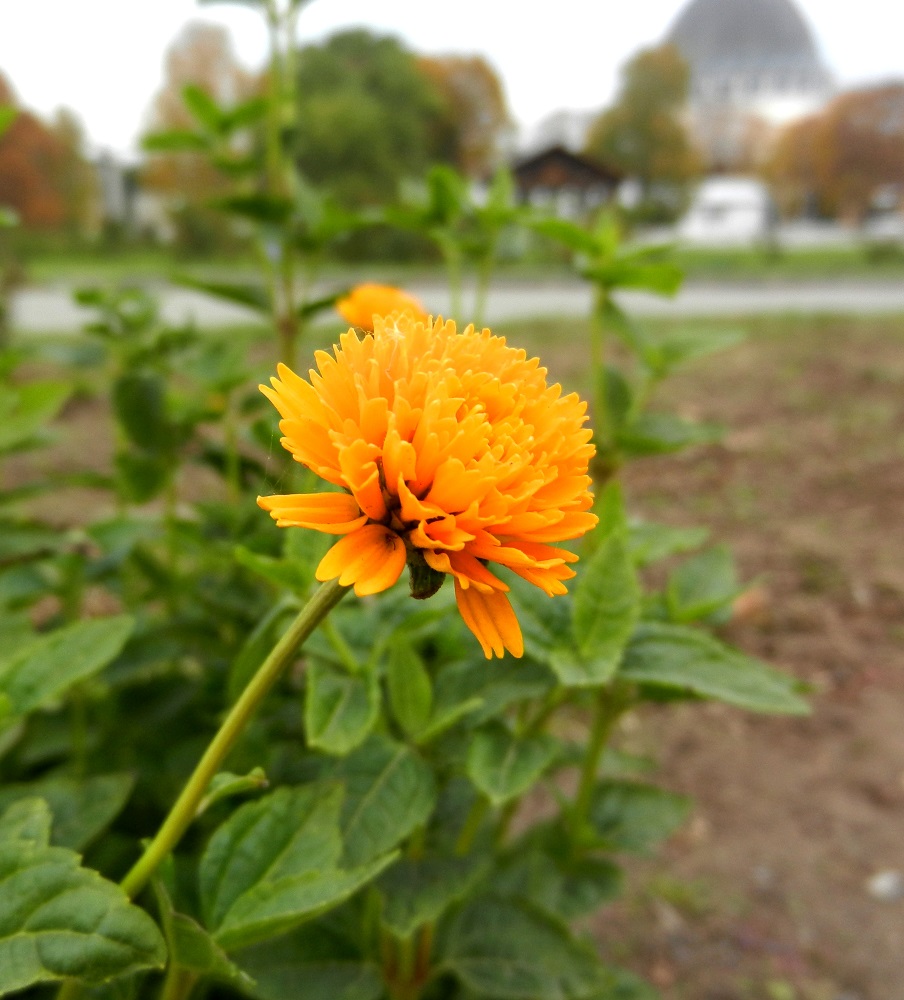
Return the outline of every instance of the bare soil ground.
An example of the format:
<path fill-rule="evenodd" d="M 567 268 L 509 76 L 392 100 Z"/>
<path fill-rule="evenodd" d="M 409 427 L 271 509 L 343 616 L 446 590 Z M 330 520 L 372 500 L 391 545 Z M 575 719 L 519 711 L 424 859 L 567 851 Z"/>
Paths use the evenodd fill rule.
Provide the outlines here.
<path fill-rule="evenodd" d="M 697 800 L 693 819 L 656 859 L 633 866 L 627 896 L 597 917 L 592 926 L 607 954 L 649 977 L 667 1000 L 896 1000 L 904 998 L 904 400 L 904 321 L 762 321 L 754 322 L 746 345 L 698 364 L 663 387 L 660 401 L 689 416 L 722 422 L 729 430 L 723 443 L 677 457 L 639 462 L 627 475 L 632 507 L 651 518 L 676 524 L 703 523 L 734 549 L 744 578 L 755 584 L 725 636 L 747 651 L 781 666 L 813 685 L 812 716 L 800 719 L 758 717 L 715 705 L 675 705 L 630 720 L 620 736 L 625 745 L 650 752 L 659 763 L 658 781 Z M 879 873 L 896 873 L 903 883 L 895 894 L 893 875 L 885 875 L 889 899 L 878 898 L 869 883 Z"/>

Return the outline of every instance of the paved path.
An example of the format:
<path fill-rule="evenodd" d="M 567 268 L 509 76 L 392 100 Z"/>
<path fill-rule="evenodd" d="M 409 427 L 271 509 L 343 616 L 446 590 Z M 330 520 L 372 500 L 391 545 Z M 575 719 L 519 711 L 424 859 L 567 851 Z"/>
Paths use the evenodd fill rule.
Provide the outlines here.
<path fill-rule="evenodd" d="M 622 294 L 621 302 L 633 315 L 686 317 L 824 313 L 874 315 L 904 312 L 904 282 L 849 280 L 845 281 L 760 284 L 689 284 L 672 300 L 630 291 Z M 490 293 L 486 314 L 487 323 L 531 317 L 588 315 L 591 303 L 591 290 L 584 284 L 563 282 L 542 283 L 499 283 Z M 69 288 L 55 286 L 24 289 L 14 296 L 12 313 L 14 328 L 23 331 L 71 332 L 78 329 L 91 314 L 74 303 Z M 236 324 L 249 320 L 250 312 L 193 291 L 165 285 L 159 291 L 164 317 L 175 324 L 193 318 L 201 327 Z M 423 283 L 408 287 L 436 314 L 448 314 L 450 300 L 443 285 Z"/>

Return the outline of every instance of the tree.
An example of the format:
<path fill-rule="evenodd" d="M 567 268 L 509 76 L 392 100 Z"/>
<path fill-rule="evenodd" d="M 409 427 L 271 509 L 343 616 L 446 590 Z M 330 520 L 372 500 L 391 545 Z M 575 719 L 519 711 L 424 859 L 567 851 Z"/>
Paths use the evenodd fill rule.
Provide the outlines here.
<path fill-rule="evenodd" d="M 901 185 L 904 178 L 904 82 L 850 91 L 840 95 L 820 114 L 792 124 L 779 137 L 766 169 L 767 175 L 776 187 L 783 208 L 793 211 L 812 201 L 822 214 L 860 219 L 865 215 L 879 189 L 887 185 Z"/>
<path fill-rule="evenodd" d="M 231 106 L 247 99 L 259 89 L 260 82 L 239 64 L 234 54 L 228 32 L 221 27 L 203 22 L 192 22 L 185 27 L 166 53 L 165 83 L 155 98 L 147 118 L 148 133 L 193 129 L 196 123 L 184 100 L 185 89 L 191 86 L 199 88 L 220 106 Z M 232 187 L 232 181 L 203 153 L 186 150 L 158 153 L 153 156 L 143 172 L 142 184 L 168 197 L 178 242 L 188 249 L 210 250 L 214 244 L 227 238 L 222 217 L 205 207 L 211 198 L 226 194 Z"/>
<path fill-rule="evenodd" d="M 74 180 L 77 175 L 85 184 L 88 167 L 81 153 L 80 143 L 72 137 L 73 117 L 69 112 L 56 127 L 49 127 L 28 111 L 20 109 L 0 141 L 0 203 L 15 212 L 24 228 L 56 230 L 69 224 L 78 225 L 83 219 L 81 212 L 85 207 L 81 191 L 77 194 Z M 18 106 L 13 92 L 7 81 L 0 76 L 0 106 Z"/>
<path fill-rule="evenodd" d="M 621 86 L 615 104 L 598 117 L 591 129 L 584 151 L 623 174 L 639 181 L 645 197 L 649 197 L 652 186 L 659 183 L 681 186 L 700 173 L 701 164 L 681 116 L 689 91 L 690 72 L 687 64 L 674 46 L 667 45 L 641 51 L 628 62 L 622 72 Z"/>
<path fill-rule="evenodd" d="M 441 140 L 447 157 L 460 171 L 470 176 L 482 176 L 490 173 L 500 165 L 502 139 L 512 123 L 501 81 L 490 65 L 480 56 L 421 57 L 418 64 L 421 70 L 435 85 L 446 104 L 445 134 Z"/>
<path fill-rule="evenodd" d="M 344 204 L 358 207 L 394 197 L 400 178 L 421 176 L 432 162 L 443 158 L 443 136 L 447 121 L 447 109 L 439 89 L 420 71 L 417 59 L 394 38 L 377 36 L 363 29 L 340 32 L 321 45 L 307 45 L 298 54 L 298 165 L 309 179 L 330 189 Z"/>

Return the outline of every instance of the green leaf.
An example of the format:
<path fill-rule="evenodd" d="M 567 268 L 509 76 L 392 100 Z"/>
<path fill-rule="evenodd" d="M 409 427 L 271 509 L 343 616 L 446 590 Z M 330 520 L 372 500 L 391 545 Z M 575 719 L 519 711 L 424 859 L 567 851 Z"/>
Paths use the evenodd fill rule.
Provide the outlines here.
<path fill-rule="evenodd" d="M 574 592 L 572 627 L 575 644 L 585 667 L 583 675 L 570 670 L 558 672 L 562 682 L 570 686 L 598 685 L 607 682 L 614 674 L 640 613 L 640 590 L 624 531 L 620 529 L 610 534 L 598 548 L 581 574 Z"/>
<path fill-rule="evenodd" d="M 558 857 L 540 847 L 518 849 L 510 862 L 499 869 L 492 883 L 492 890 L 504 896 L 524 899 L 554 916 L 570 921 L 595 912 L 601 904 L 616 897 L 622 887 L 622 874 L 619 867 L 607 859 L 588 857 L 582 858 Z"/>
<path fill-rule="evenodd" d="M 700 527 L 682 528 L 650 522 L 638 522 L 630 525 L 628 542 L 631 555 L 636 565 L 642 567 L 676 554 L 694 550 L 705 542 L 709 534 L 708 530 Z"/>
<path fill-rule="evenodd" d="M 224 113 L 223 118 L 224 130 L 228 133 L 256 124 L 265 118 L 268 108 L 268 100 L 264 97 L 253 97 L 236 105 Z"/>
<path fill-rule="evenodd" d="M 425 728 L 432 714 L 433 702 L 433 692 L 431 680 L 422 659 L 405 636 L 400 634 L 394 636 L 386 668 L 386 675 L 390 706 L 397 721 L 407 736 L 414 738 Z"/>
<path fill-rule="evenodd" d="M 38 797 L 46 801 L 53 815 L 52 844 L 81 851 L 104 830 L 123 808 L 132 790 L 134 779 L 129 774 L 112 774 L 81 779 L 62 777 L 51 777 L 28 783 L 7 785 L 0 788 L 0 812 L 16 802 Z"/>
<path fill-rule="evenodd" d="M 115 464 L 119 479 L 116 485 L 124 497 L 137 503 L 143 503 L 153 498 L 161 492 L 170 478 L 171 468 L 168 454 L 122 453 L 116 456 Z"/>
<path fill-rule="evenodd" d="M 626 651 L 619 675 L 626 680 L 678 689 L 702 697 L 715 699 L 753 711 L 792 714 L 808 714 L 809 706 L 798 692 L 799 686 L 795 680 L 738 651 L 731 649 L 704 632 L 683 626 L 646 622 L 639 625 Z"/>
<path fill-rule="evenodd" d="M 421 737 L 426 740 L 428 732 L 434 734 L 442 721 L 447 725 L 452 718 L 466 718 L 469 725 L 476 726 L 499 715 L 506 706 L 544 696 L 553 686 L 553 678 L 543 666 L 528 659 L 499 661 L 492 670 L 487 670 L 485 662 L 473 658 L 444 665 L 434 680 L 434 715 Z M 565 599 L 552 601 L 536 587 L 525 582 L 523 588 L 543 606 L 538 616 L 552 605 L 565 604 Z M 567 617 L 567 604 L 564 609 Z"/>
<path fill-rule="evenodd" d="M 168 417 L 167 409 L 166 388 L 163 377 L 155 373 L 132 371 L 122 375 L 113 383 L 112 400 L 117 418 L 128 437 L 135 444 L 151 452 L 164 452 L 174 445 L 174 429 Z"/>
<path fill-rule="evenodd" d="M 622 450 L 630 455 L 644 456 L 671 453 L 692 445 L 711 443 L 719 440 L 723 431 L 716 425 L 691 423 L 671 414 L 661 413 L 645 413 L 621 430 L 618 436 L 618 443 Z"/>
<path fill-rule="evenodd" d="M 4 206 L 0 206 L 0 228 L 10 228 L 16 226 L 19 221 L 19 216 L 15 211 Z"/>
<path fill-rule="evenodd" d="M 247 307 L 269 317 L 272 311 L 272 304 L 269 293 L 262 285 L 251 283 L 236 283 L 207 281 L 181 273 L 171 276 L 171 280 L 180 286 L 195 289 L 216 298 Z"/>
<path fill-rule="evenodd" d="M 338 825 L 343 795 L 341 787 L 319 784 L 297 788 L 284 788 L 255 802 L 244 805 L 214 834 L 200 864 L 200 886 L 204 911 L 217 943 L 230 951 L 285 932 L 302 922 L 341 903 L 357 889 L 373 879 L 395 856 L 385 854 L 367 864 L 347 871 L 336 867 L 342 844 Z"/>
<path fill-rule="evenodd" d="M 293 213 L 293 205 L 291 199 L 265 194 L 242 194 L 219 199 L 214 203 L 222 210 L 260 224 L 274 226 L 284 225 L 290 221 Z"/>
<path fill-rule="evenodd" d="M 222 131 L 224 116 L 216 102 L 207 92 L 197 85 L 189 84 L 182 91 L 183 101 L 186 107 L 199 124 L 210 133 L 218 133 Z"/>
<path fill-rule="evenodd" d="M 440 969 L 455 975 L 467 989 L 488 1000 L 588 1000 L 603 996 L 613 980 L 613 973 L 601 964 L 593 948 L 576 940 L 562 923 L 521 903 L 493 898 L 480 898 L 472 901 L 456 914 L 440 944 Z"/>
<path fill-rule="evenodd" d="M 436 791 L 432 769 L 409 748 L 380 735 L 372 735 L 364 744 L 347 757 L 337 762 L 330 775 L 345 782 L 346 795 L 342 811 L 341 825 L 344 839 L 344 859 L 347 864 L 357 865 L 364 864 L 392 849 L 415 829 L 425 823 L 435 805 Z"/>
<path fill-rule="evenodd" d="M 49 846 L 53 819 L 47 802 L 40 798 L 27 798 L 15 802 L 0 813 L 0 843 L 22 840 L 33 842 L 42 846 Z"/>
<path fill-rule="evenodd" d="M 262 618 L 247 637 L 230 665 L 227 689 L 229 702 L 234 702 L 242 692 L 254 674 L 266 658 L 273 646 L 288 624 L 297 615 L 300 605 L 293 595 L 285 595 L 282 599 L 270 605 Z"/>
<path fill-rule="evenodd" d="M 639 853 L 647 853 L 684 823 L 691 809 L 691 799 L 667 792 L 650 785 L 625 781 L 608 780 L 599 783 L 594 790 L 590 813 L 590 822 L 600 846 L 609 850 Z"/>
<path fill-rule="evenodd" d="M 91 870 L 80 867 L 78 855 L 68 849 L 50 846 L 33 837 L 42 821 L 37 806 L 29 818 L 25 813 L 30 807 L 19 803 L 0 819 L 0 830 L 6 835 L 0 843 L 0 882 L 3 888 L 3 905 L 0 909 L 0 995 L 41 983 L 72 977 L 90 985 L 143 968 L 161 968 L 167 954 L 162 936 L 148 914 L 130 903 L 121 889 Z"/>
<path fill-rule="evenodd" d="M 553 217 L 528 220 L 528 226 L 539 234 L 559 243 L 576 252 L 593 255 L 598 251 L 597 241 L 593 234 L 589 232 L 581 226 L 567 220 Z"/>
<path fill-rule="evenodd" d="M 701 357 L 736 346 L 745 339 L 745 334 L 739 330 L 671 330 L 662 337 L 648 340 L 644 354 L 644 359 L 648 365 L 659 377 L 663 377 L 681 365 Z"/>
<path fill-rule="evenodd" d="M 409 938 L 420 926 L 435 922 L 453 904 L 466 896 L 484 870 L 484 861 L 475 854 L 464 857 L 430 857 L 418 859 L 404 858 L 382 875 L 377 884 L 383 898 L 382 922 L 399 938 Z"/>
<path fill-rule="evenodd" d="M 354 675 L 317 661 L 308 665 L 304 708 L 305 730 L 308 745 L 334 755 L 344 756 L 357 747 L 366 739 L 378 719 L 380 706 L 380 691 L 375 674 Z"/>
<path fill-rule="evenodd" d="M 520 796 L 535 784 L 557 756 L 557 742 L 545 734 L 519 738 L 501 724 L 495 724 L 476 733 L 471 741 L 466 764 L 467 774 L 476 787 L 497 807 Z"/>
<path fill-rule="evenodd" d="M 731 551 L 727 546 L 718 546 L 698 554 L 685 562 L 670 575 L 665 592 L 665 597 L 670 619 L 677 623 L 687 623 L 703 619 L 729 606 L 742 589 L 739 584 Z"/>
<path fill-rule="evenodd" d="M 262 768 L 256 766 L 247 775 L 240 775 L 229 772 L 221 772 L 215 775 L 209 784 L 207 792 L 198 807 L 196 815 L 200 815 L 217 802 L 233 797 L 257 791 L 268 786 L 269 782 Z"/>
<path fill-rule="evenodd" d="M 42 381 L 15 387 L 0 385 L 0 454 L 32 444 L 35 437 L 57 414 L 71 392 L 71 387 L 58 382 Z"/>
<path fill-rule="evenodd" d="M 147 153 L 195 152 L 204 152 L 210 148 L 210 140 L 205 136 L 189 130 L 174 129 L 151 133 L 142 137 L 141 146 Z"/>
<path fill-rule="evenodd" d="M 169 896 L 160 879 L 154 879 L 153 886 L 159 909 L 168 951 L 168 964 L 201 977 L 229 983 L 247 992 L 253 991 L 254 981 L 235 964 L 204 928 L 189 916 L 176 912 Z"/>
<path fill-rule="evenodd" d="M 14 713 L 24 715 L 59 698 L 73 685 L 98 672 L 119 654 L 132 631 L 134 623 L 129 615 L 83 621 L 41 636 L 6 660 L 0 659 L 0 694 L 7 694 Z"/>
<path fill-rule="evenodd" d="M 625 258 L 620 258 L 583 269 L 582 274 L 590 280 L 604 285 L 608 290 L 633 289 L 641 290 L 664 296 L 672 296 L 677 292 L 683 281 L 683 270 L 678 266 L 667 262 L 653 263 L 642 263 Z"/>
<path fill-rule="evenodd" d="M 0 564 L 16 561 L 23 561 L 53 553 L 66 543 L 66 533 L 39 522 L 8 518 L 0 518 Z"/>
<path fill-rule="evenodd" d="M 386 993 L 380 966 L 363 958 L 353 944 L 327 927 L 314 921 L 277 940 L 243 950 L 236 955 L 237 962 L 257 981 L 252 995 L 260 1000 L 303 1000 L 334 1000 L 380 1000 Z"/>

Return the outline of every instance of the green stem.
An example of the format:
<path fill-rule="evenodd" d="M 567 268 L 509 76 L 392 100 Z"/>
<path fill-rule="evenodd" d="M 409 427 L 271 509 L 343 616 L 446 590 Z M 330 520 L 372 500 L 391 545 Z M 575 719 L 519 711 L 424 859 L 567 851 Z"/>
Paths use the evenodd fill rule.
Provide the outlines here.
<path fill-rule="evenodd" d="M 608 299 L 608 290 L 600 285 L 597 290 L 595 308 L 591 319 L 590 334 L 590 348 L 591 370 L 595 406 L 594 419 L 597 439 L 605 446 L 611 445 L 611 429 L 608 417 L 607 390 L 605 374 L 605 331 L 604 320 L 605 310 Z"/>
<path fill-rule="evenodd" d="M 160 829 L 143 854 L 122 881 L 121 886 L 131 899 L 141 890 L 163 860 L 176 846 L 193 819 L 210 782 L 263 699 L 290 662 L 301 645 L 349 589 L 332 581 L 322 585 L 300 612 L 253 677 L 229 713 L 204 754 Z"/>
<path fill-rule="evenodd" d="M 580 833 L 587 820 L 591 805 L 603 754 L 615 724 L 620 716 L 628 706 L 629 700 L 624 694 L 611 687 L 604 687 L 598 693 L 587 750 L 582 766 L 578 788 L 572 808 L 572 821 L 576 832 Z"/>
<path fill-rule="evenodd" d="M 454 851 L 456 855 L 462 856 L 468 853 L 489 809 L 489 802 L 482 794 L 474 802 L 466 819 L 455 845 Z"/>

